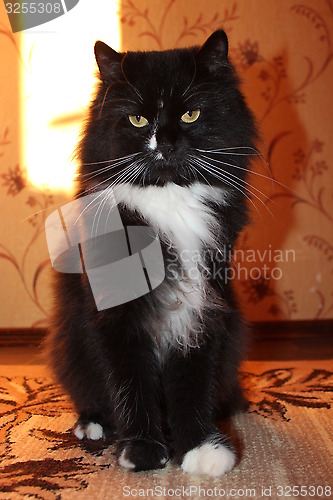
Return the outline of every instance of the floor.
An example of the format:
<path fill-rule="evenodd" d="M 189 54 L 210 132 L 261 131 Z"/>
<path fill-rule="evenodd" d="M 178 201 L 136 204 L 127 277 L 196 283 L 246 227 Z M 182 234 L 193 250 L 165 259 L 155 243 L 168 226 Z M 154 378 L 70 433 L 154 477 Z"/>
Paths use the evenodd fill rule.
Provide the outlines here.
<path fill-rule="evenodd" d="M 32 365 L 45 364 L 45 360 L 40 349 L 34 346 L 25 346 L 23 347 L 14 346 L 10 347 L 0 347 L 0 365 Z"/>
<path fill-rule="evenodd" d="M 240 498 L 294 498 L 292 488 L 297 488 L 295 495 L 299 497 L 300 485 L 307 498 L 332 498 L 332 400 L 333 360 L 308 360 L 304 361 L 249 361 L 241 376 L 249 403 L 249 411 L 234 416 L 232 421 L 221 423 L 221 429 L 228 433 L 237 451 L 237 462 L 234 470 L 217 480 L 205 475 L 186 474 L 178 467 L 170 463 L 162 470 L 137 473 L 125 471 L 117 464 L 112 440 L 78 440 L 71 431 L 77 418 L 72 405 L 42 366 L 0 365 L 1 381 L 1 413 L 0 428 L 3 439 L 0 472 L 0 497 L 10 499 L 47 498 L 122 500 L 126 497 L 172 498 L 176 497 L 207 498 L 227 497 Z M 205 470 L 207 465 L 218 469 L 225 460 L 225 451 L 214 448 L 206 461 L 207 448 L 195 463 L 196 471 Z"/>

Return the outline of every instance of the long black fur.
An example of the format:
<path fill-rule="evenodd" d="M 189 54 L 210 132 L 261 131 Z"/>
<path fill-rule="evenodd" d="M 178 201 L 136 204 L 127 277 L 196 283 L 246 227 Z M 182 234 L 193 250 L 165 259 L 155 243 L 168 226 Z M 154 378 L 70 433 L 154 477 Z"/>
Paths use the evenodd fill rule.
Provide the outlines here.
<path fill-rule="evenodd" d="M 158 318 L 164 284 L 144 296 L 125 304 L 102 311 L 97 310 L 86 275 L 55 273 L 54 282 L 55 307 L 51 320 L 49 343 L 51 364 L 57 377 L 74 402 L 82 427 L 91 422 L 102 424 L 105 434 L 115 433 L 118 457 L 126 447 L 126 457 L 138 470 L 162 468 L 167 458 L 172 457 L 180 464 L 186 452 L 213 436 L 217 442 L 228 442 L 216 426 L 215 419 L 227 416 L 240 408 L 243 402 L 238 380 L 238 369 L 244 346 L 244 324 L 230 285 L 224 278 L 230 262 L 214 260 L 214 250 L 232 248 L 239 233 L 247 222 L 245 178 L 256 139 L 255 122 L 240 91 L 238 78 L 227 56 L 228 44 L 225 33 L 219 30 L 211 36 L 204 46 L 158 52 L 133 52 L 118 54 L 100 42 L 96 43 L 95 52 L 100 71 L 100 80 L 78 150 L 80 163 L 77 196 L 83 196 L 117 181 L 129 161 L 110 171 L 99 170 L 108 163 L 98 163 L 123 157 L 130 154 L 145 151 L 147 167 L 132 183 L 144 189 L 151 185 L 165 187 L 171 182 L 181 186 L 189 186 L 195 182 L 221 187 L 228 192 L 228 203 L 213 205 L 218 223 L 216 235 L 217 243 L 206 263 L 208 270 L 219 269 L 219 273 L 209 280 L 210 288 L 223 306 L 205 308 L 200 319 L 200 335 L 196 346 L 178 346 L 171 342 L 159 355 Z M 163 158 L 155 158 L 145 148 L 151 127 L 135 128 L 129 122 L 128 115 L 144 116 L 150 124 L 160 116 L 156 139 Z M 197 166 L 197 171 L 188 167 L 188 154 L 198 154 L 199 149 L 209 151 L 210 163 L 227 176 L 219 179 Z M 147 224 L 141 214 L 120 204 L 119 209 L 124 225 Z M 201 109 L 200 118 L 190 126 L 179 119 L 186 111 Z M 167 271 L 171 248 L 177 255 L 177 247 L 160 236 Z M 216 161 L 219 157 L 212 151 L 224 148 L 223 166 Z M 167 272 L 165 283 L 171 283 L 172 277 Z M 158 106 L 163 99 L 163 112 Z M 176 266 L 182 267 L 179 258 Z"/>

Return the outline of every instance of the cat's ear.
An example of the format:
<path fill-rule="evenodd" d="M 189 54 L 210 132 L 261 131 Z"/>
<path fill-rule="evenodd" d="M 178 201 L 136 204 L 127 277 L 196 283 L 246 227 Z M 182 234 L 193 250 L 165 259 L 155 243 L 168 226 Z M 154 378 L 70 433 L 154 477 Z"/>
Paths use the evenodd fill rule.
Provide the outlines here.
<path fill-rule="evenodd" d="M 209 37 L 199 50 L 196 55 L 196 59 L 197 63 L 201 64 L 213 70 L 227 63 L 228 49 L 228 41 L 226 33 L 222 30 L 217 30 Z"/>
<path fill-rule="evenodd" d="M 121 70 L 121 62 L 124 54 L 119 53 L 113 49 L 103 42 L 97 41 L 94 48 L 95 56 L 102 80 L 108 82 L 114 78 L 117 73 Z"/>

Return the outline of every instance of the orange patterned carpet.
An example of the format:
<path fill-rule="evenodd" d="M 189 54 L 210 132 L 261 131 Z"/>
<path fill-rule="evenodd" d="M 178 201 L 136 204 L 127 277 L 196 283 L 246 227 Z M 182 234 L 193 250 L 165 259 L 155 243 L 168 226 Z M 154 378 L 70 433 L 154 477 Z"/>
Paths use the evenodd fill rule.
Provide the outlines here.
<path fill-rule="evenodd" d="M 239 460 L 235 470 L 220 479 L 190 476 L 169 463 L 164 470 L 140 473 L 124 472 L 116 463 L 112 442 L 78 441 L 70 430 L 77 418 L 69 400 L 52 380 L 44 366 L 1 366 L 0 374 L 0 499 L 75 499 L 170 498 L 333 498 L 333 422 L 332 405 L 333 383 L 333 361 L 258 362 L 252 361 L 244 364 L 242 370 L 242 380 L 250 405 L 248 412 L 237 416 L 222 425 L 231 437 L 238 451 Z"/>

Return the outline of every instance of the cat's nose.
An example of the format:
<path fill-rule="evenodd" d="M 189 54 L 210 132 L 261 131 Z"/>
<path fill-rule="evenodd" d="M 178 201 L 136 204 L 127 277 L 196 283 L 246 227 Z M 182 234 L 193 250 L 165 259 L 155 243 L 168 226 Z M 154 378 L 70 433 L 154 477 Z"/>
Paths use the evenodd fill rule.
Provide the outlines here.
<path fill-rule="evenodd" d="M 176 145 L 176 142 L 177 138 L 175 133 L 171 130 L 166 130 L 162 131 L 162 129 L 158 135 L 157 133 L 157 146 L 159 151 L 163 156 L 166 160 L 169 160 L 173 153 Z"/>
<path fill-rule="evenodd" d="M 166 144 L 166 143 L 164 144 L 160 144 L 158 150 L 159 148 L 159 151 L 162 155 L 165 160 L 170 160 L 171 157 L 174 150 L 174 147 L 170 144 Z"/>

